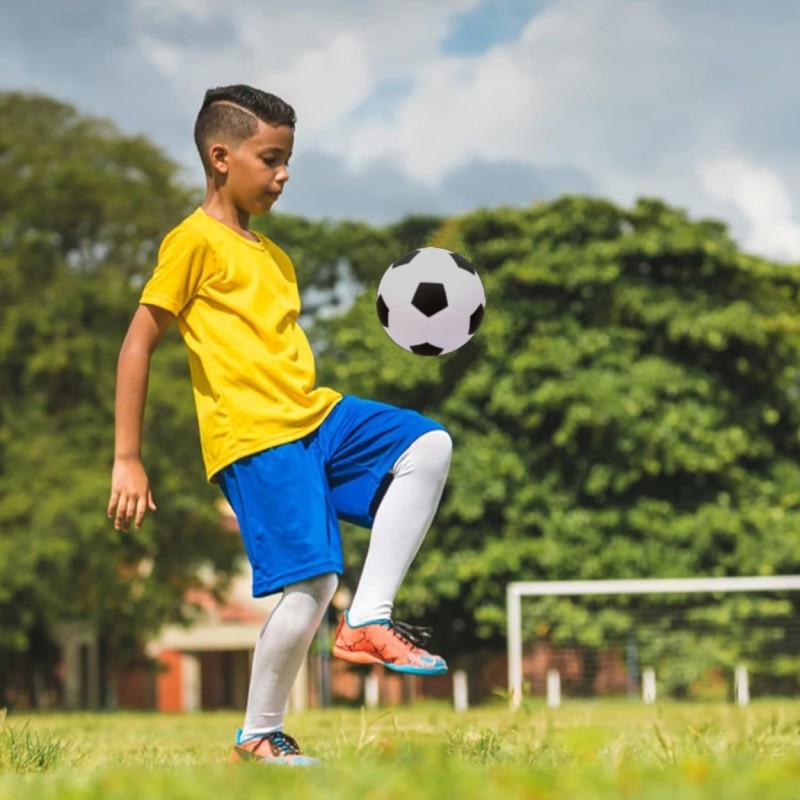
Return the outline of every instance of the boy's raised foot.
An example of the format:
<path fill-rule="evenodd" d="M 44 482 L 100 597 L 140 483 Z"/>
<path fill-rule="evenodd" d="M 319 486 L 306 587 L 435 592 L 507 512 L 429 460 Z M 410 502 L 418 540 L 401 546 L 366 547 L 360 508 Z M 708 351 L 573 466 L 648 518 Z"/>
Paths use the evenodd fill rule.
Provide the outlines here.
<path fill-rule="evenodd" d="M 282 731 L 253 736 L 243 739 L 242 730 L 238 728 L 235 744 L 230 756 L 230 763 L 251 762 L 259 762 L 270 765 L 297 766 L 314 766 L 319 764 L 318 760 L 302 754 L 295 739 Z"/>
<path fill-rule="evenodd" d="M 345 611 L 338 626 L 333 647 L 333 655 L 344 660 L 360 664 L 381 664 L 389 669 L 403 673 L 421 675 L 444 675 L 447 671 L 447 665 L 442 657 L 430 653 L 421 646 L 430 638 L 431 630 L 386 619 L 369 621 L 359 625 L 350 625 L 347 611 Z"/>

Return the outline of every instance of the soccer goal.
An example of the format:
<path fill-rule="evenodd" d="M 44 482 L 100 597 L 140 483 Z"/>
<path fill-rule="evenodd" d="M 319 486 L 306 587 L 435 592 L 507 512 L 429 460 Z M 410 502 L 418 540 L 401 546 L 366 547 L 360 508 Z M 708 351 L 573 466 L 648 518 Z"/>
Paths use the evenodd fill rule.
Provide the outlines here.
<path fill-rule="evenodd" d="M 567 581 L 513 582 L 507 585 L 508 683 L 510 707 L 517 708 L 522 702 L 524 685 L 532 695 L 546 695 L 549 705 L 559 705 L 561 691 L 570 696 L 638 696 L 648 703 L 658 698 L 730 699 L 745 705 L 753 689 L 758 696 L 784 696 L 800 694 L 800 575 L 765 577 L 750 577 Z"/>

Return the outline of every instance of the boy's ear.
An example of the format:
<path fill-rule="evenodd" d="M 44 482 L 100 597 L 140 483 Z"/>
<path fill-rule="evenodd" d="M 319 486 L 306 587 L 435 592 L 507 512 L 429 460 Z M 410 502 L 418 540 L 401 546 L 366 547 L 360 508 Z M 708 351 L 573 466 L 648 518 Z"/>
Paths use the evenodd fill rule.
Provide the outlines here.
<path fill-rule="evenodd" d="M 214 171 L 225 174 L 228 170 L 228 161 L 229 149 L 227 145 L 221 142 L 218 142 L 211 145 L 208 150 L 209 158 L 209 163 Z"/>

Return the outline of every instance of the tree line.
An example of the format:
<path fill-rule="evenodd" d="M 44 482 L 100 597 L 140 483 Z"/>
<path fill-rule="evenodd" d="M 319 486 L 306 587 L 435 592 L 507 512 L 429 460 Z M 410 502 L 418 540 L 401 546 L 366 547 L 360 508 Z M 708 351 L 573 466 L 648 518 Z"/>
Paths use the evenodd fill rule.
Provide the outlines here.
<path fill-rule="evenodd" d="M 440 512 L 398 598 L 399 610 L 436 626 L 442 651 L 456 662 L 503 645 L 505 585 L 512 580 L 786 574 L 797 572 L 800 558 L 799 270 L 742 252 L 719 220 L 695 219 L 657 199 L 641 199 L 628 209 L 594 197 L 567 196 L 521 208 L 484 209 L 447 219 L 417 214 L 383 228 L 354 221 L 314 221 L 278 213 L 255 222 L 294 259 L 304 302 L 303 318 L 318 357 L 318 382 L 352 393 L 418 409 L 442 421 L 452 433 L 456 450 Z M 117 352 L 164 233 L 199 203 L 200 193 L 180 180 L 178 167 L 145 138 L 131 136 L 56 99 L 9 92 L 0 94 L 0 687 L 21 660 L 44 669 L 56 656 L 52 642 L 59 621 L 83 619 L 97 632 L 111 661 L 128 659 L 163 622 L 187 616 L 183 598 L 204 566 L 222 593 L 242 551 L 238 538 L 222 530 L 214 503 L 219 493 L 204 480 L 184 347 L 173 330 L 155 356 L 146 420 L 144 455 L 159 509 L 135 534 L 119 535 L 104 516 L 113 446 L 114 375 Z M 568 598 L 534 603 L 524 617 L 528 631 L 555 642 L 597 644 L 655 616 L 659 632 L 652 659 L 681 664 L 676 692 L 716 658 L 734 662 L 746 650 L 765 660 L 780 658 L 787 677 L 798 664 L 789 644 L 781 645 L 800 600 L 787 598 L 714 598 L 700 609 L 686 598 L 578 602 Z M 446 246 L 467 256 L 480 272 L 488 296 L 485 322 L 468 346 L 442 359 L 408 354 L 390 341 L 375 318 L 375 290 L 386 267 L 402 252 L 425 245 Z M 694 615 L 721 629 L 744 631 L 739 649 L 693 647 L 679 622 Z M 369 533 L 345 524 L 346 584 L 354 587 Z M 330 309 L 349 292 L 356 302 Z"/>

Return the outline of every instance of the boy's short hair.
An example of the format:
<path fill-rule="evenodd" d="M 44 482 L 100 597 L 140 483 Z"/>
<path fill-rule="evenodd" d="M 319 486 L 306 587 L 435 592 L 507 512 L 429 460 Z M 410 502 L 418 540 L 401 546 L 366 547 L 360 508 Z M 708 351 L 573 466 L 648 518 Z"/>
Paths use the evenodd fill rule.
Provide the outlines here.
<path fill-rule="evenodd" d="M 255 134 L 257 127 L 257 120 L 276 126 L 288 126 L 294 129 L 296 122 L 295 110 L 279 97 L 248 85 L 237 84 L 209 89 L 206 93 L 195 123 L 194 137 L 206 174 L 211 174 L 211 168 L 206 151 L 209 141 L 213 138 L 220 137 L 236 145 Z"/>

